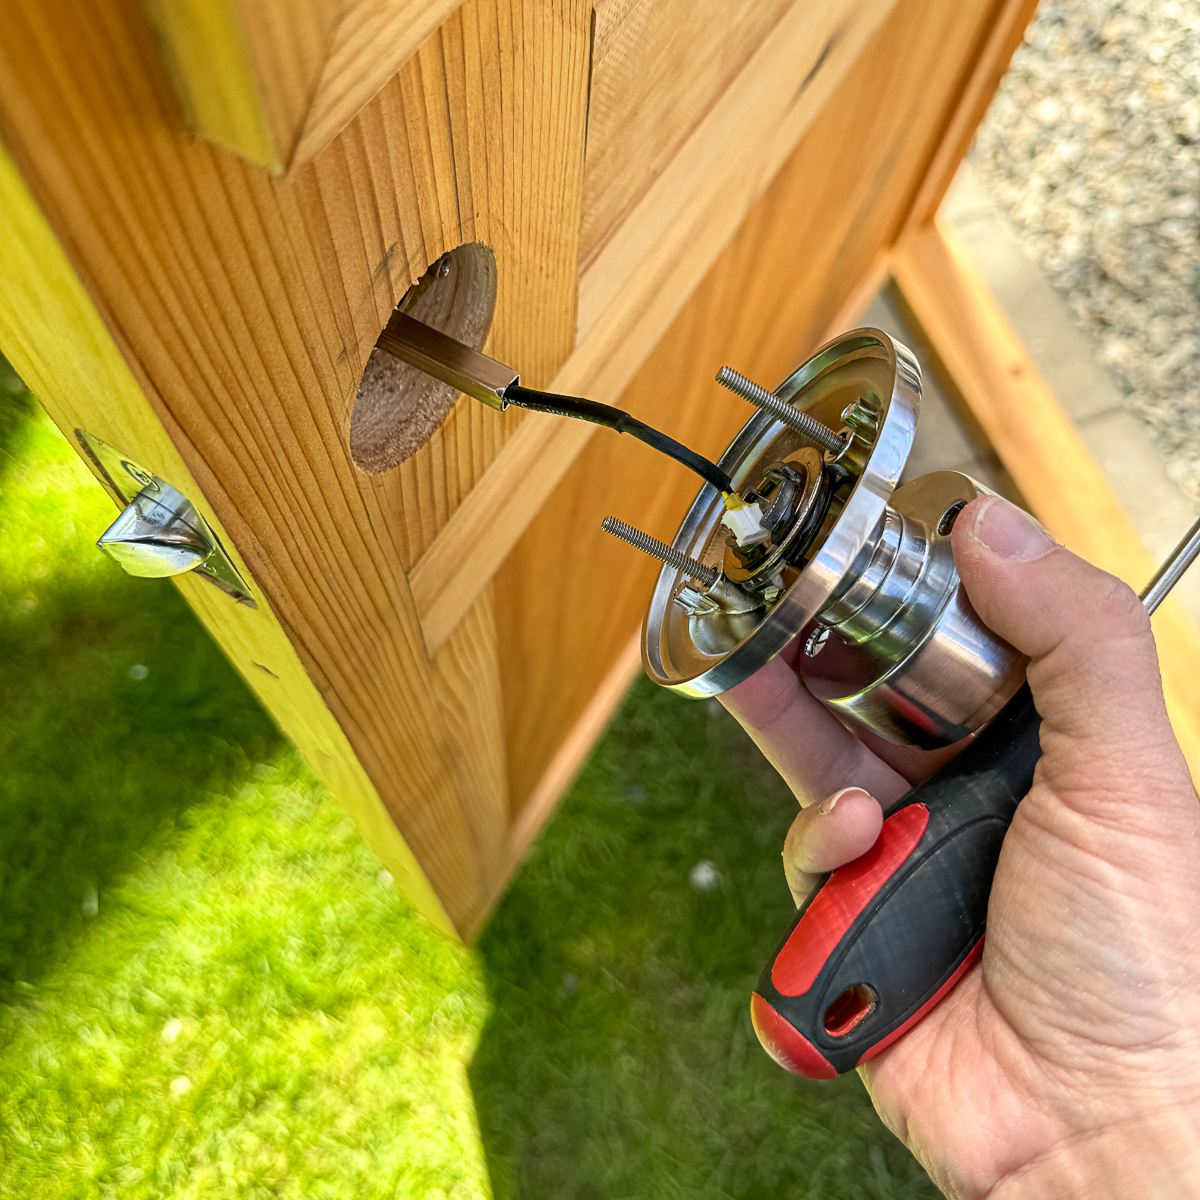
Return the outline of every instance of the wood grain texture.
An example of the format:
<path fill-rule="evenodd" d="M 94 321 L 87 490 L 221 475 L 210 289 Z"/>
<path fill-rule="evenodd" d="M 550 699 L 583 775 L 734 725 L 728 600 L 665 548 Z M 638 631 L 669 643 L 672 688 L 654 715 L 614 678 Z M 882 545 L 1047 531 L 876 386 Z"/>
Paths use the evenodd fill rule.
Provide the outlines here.
<path fill-rule="evenodd" d="M 721 0 L 705 4 L 701 15 L 694 0 L 598 0 L 595 6 L 591 88 L 581 221 L 581 261 L 587 263 L 608 232 L 617 226 L 668 163 L 683 142 L 791 6 L 793 0 Z"/>
<path fill-rule="evenodd" d="M 608 305 L 595 319 L 549 387 L 613 404 L 690 297 L 805 128 L 820 111 L 893 0 L 878 0 L 859 6 L 839 29 L 834 48 L 824 51 L 843 10 L 840 0 L 815 8 L 801 0 L 715 104 L 704 122 L 653 186 L 598 257 L 580 273 L 580 295 Z M 595 432 L 592 426 L 540 418 L 526 422 L 410 574 L 414 600 L 429 645 L 439 646 L 471 604 L 478 588 L 493 574 Z M 791 104 L 780 102 L 768 85 L 797 76 L 803 86 L 785 89 Z M 750 169 L 742 157 L 743 143 L 761 155 Z M 774 123 L 752 105 L 764 98 L 764 85 Z M 862 108 L 879 106 L 878 95 L 864 96 Z M 745 136 L 747 121 L 752 123 L 756 136 Z M 740 149 L 725 156 L 731 143 Z"/>
<path fill-rule="evenodd" d="M 499 900 L 504 888 L 560 799 L 570 787 L 586 761 L 587 757 L 641 670 L 641 640 L 640 631 L 630 638 L 575 723 L 566 734 L 531 795 L 510 827 L 504 850 L 505 872 L 496 881 L 492 904 Z M 481 926 L 491 908 L 491 903 L 479 914 L 477 926 L 465 931 L 469 937 Z"/>
<path fill-rule="evenodd" d="M 301 134 L 339 17 L 340 0 L 143 0 L 146 14 L 155 30 L 184 112 L 193 131 L 273 171 L 284 171 Z"/>
<path fill-rule="evenodd" d="M 454 706 L 464 675 L 495 673 L 485 611 L 430 660 L 405 575 L 518 424 L 464 401 L 423 451 L 386 476 L 367 477 L 353 467 L 348 450 L 349 410 L 367 357 L 399 296 L 450 246 L 481 239 L 495 248 L 501 283 L 490 347 L 533 383 L 550 381 L 572 346 L 590 10 L 580 0 L 547 8 L 530 0 L 473 0 L 460 9 L 329 146 L 285 182 L 185 133 L 154 45 L 133 0 L 102 6 L 67 0 L 52 15 L 30 0 L 10 5 L 0 57 L 0 129 L 27 182 L 86 285 L 157 418 L 250 571 L 385 804 L 460 929 L 486 901 L 501 863 L 481 850 L 495 837 L 495 781 L 505 762 L 465 757 Z M 491 687 L 473 702 L 499 704 Z"/>
<path fill-rule="evenodd" d="M 485 588 L 597 428 L 590 424 L 562 418 L 526 419 L 416 563 L 408 578 L 426 644 L 435 654 L 459 624 L 481 590 Z M 567 387 L 573 380 L 570 375 L 554 380 L 554 390 L 563 392 L 583 390 Z M 588 393 L 596 399 L 594 387 Z"/>
<path fill-rule="evenodd" d="M 300 165 L 324 148 L 361 111 L 459 6 L 463 0 L 141 0 L 161 48 L 189 127 L 196 133 L 278 174 Z"/>
<path fill-rule="evenodd" d="M 289 165 L 318 88 L 341 13 L 341 0 L 234 0 L 255 75 L 262 109 L 282 166 Z"/>
<path fill-rule="evenodd" d="M 220 537 L 245 577 L 246 566 L 148 402 L 9 157 L 0 151 L 0 347 L 72 442 L 74 429 L 81 427 L 129 454 L 191 498 Z M 256 611 L 237 604 L 198 576 L 183 576 L 176 581 L 184 596 L 250 686 L 341 801 L 365 837 L 422 914 L 445 933 L 454 934 L 454 926 L 285 633 L 260 594 Z"/>
<path fill-rule="evenodd" d="M 646 189 L 638 201 L 583 265 L 580 278 L 578 323 L 580 341 L 597 332 L 618 344 L 631 328 L 645 326 L 647 304 L 665 288 L 679 289 L 679 262 L 695 263 L 697 282 L 814 119 L 896 0 L 794 0 Z"/>
<path fill-rule="evenodd" d="M 931 224 L 913 230 L 900 244 L 893 261 L 894 277 L 905 301 L 956 388 L 1035 515 L 1060 543 L 1139 590 L 1157 568 L 1105 477 L 987 289 L 953 231 Z M 1167 599 L 1153 618 L 1168 711 L 1195 778 L 1200 779 L 1200 634 L 1178 603 Z"/>
<path fill-rule="evenodd" d="M 945 196 L 1011 60 L 1037 10 L 1039 0 L 1000 0 L 981 33 L 980 42 L 968 57 L 971 67 L 953 116 L 926 171 L 908 217 L 909 225 L 922 226 L 933 219 Z"/>
<path fill-rule="evenodd" d="M 972 55 L 994 14 L 990 4 L 900 5 L 880 27 L 786 164 L 754 207 L 624 391 L 619 403 L 710 455 L 718 454 L 749 413 L 748 407 L 712 383 L 717 368 L 726 362 L 770 384 L 781 379 L 823 339 L 860 281 L 880 268 L 880 250 L 893 246 L 972 74 Z M 695 480 L 644 449 L 602 432 L 586 442 L 495 578 L 497 625 L 506 631 L 500 645 L 513 802 L 518 808 L 532 795 L 640 622 L 657 565 L 600 531 L 600 521 L 609 512 L 670 539 L 696 489 Z M 567 542 L 571 551 L 557 559 L 554 589 L 535 586 L 544 549 Z"/>
<path fill-rule="evenodd" d="M 295 145 L 290 167 L 301 165 L 321 150 L 342 130 L 459 6 L 462 0 L 351 0 L 341 15 Z"/>
<path fill-rule="evenodd" d="M 488 859 L 496 864 L 486 877 L 486 887 L 494 895 L 498 883 L 509 826 L 508 778 L 496 629 L 490 586 L 452 633 L 435 658 L 434 686 L 447 738 L 447 766 L 460 794 L 471 798 L 474 815 L 470 830 L 476 844 L 473 860 Z M 463 933 L 469 935 L 490 901 L 488 891 L 479 891 Z"/>

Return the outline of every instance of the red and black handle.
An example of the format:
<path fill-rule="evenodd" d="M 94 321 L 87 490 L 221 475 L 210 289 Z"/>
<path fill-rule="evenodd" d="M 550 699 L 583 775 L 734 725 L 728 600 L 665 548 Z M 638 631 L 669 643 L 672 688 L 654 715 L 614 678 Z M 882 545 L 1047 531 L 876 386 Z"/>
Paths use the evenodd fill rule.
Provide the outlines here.
<path fill-rule="evenodd" d="M 832 1078 L 869 1059 L 922 1019 L 967 971 L 982 949 L 989 894 L 1002 840 L 1020 801 L 1028 791 L 1040 753 L 1038 714 L 1026 684 L 966 749 L 907 794 L 885 820 L 879 839 L 869 853 L 833 872 L 802 907 L 761 978 L 752 999 L 752 1020 L 763 1047 L 785 1068 L 811 1078 Z"/>

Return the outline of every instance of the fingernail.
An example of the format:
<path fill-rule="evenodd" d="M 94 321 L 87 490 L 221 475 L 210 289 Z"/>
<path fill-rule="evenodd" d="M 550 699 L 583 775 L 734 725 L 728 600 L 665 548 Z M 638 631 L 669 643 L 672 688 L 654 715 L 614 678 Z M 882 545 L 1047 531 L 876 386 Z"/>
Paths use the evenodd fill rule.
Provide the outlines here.
<path fill-rule="evenodd" d="M 859 789 L 848 787 L 840 790 L 827 798 L 817 806 L 818 813 L 822 815 L 829 815 L 834 809 L 841 797 L 847 793 Z"/>
<path fill-rule="evenodd" d="M 977 514 L 973 531 L 976 537 L 995 553 L 1003 557 L 1022 562 L 1031 562 L 1041 558 L 1054 548 L 1055 542 L 1033 518 L 1001 497 L 991 497 L 980 508 Z"/>

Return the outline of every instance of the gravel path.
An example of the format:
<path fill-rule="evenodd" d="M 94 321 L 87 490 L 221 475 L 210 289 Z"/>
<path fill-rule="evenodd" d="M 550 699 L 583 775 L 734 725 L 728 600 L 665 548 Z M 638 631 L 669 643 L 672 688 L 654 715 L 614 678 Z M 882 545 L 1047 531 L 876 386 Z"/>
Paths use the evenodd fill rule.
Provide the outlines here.
<path fill-rule="evenodd" d="M 1016 228 L 1027 252 L 1061 293 L 1125 393 L 1132 409 L 1148 420 L 1172 478 L 1193 497 L 1200 497 L 1200 0 L 1125 0 L 1048 0 L 1032 25 L 978 135 L 972 158 L 981 178 Z"/>

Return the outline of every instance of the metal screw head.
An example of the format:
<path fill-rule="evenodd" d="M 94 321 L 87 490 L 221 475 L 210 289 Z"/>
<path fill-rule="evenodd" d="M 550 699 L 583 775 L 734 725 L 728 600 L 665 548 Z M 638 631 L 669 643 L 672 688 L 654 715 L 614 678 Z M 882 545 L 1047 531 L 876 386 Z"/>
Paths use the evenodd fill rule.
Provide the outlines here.
<path fill-rule="evenodd" d="M 809 635 L 805 642 L 804 653 L 806 657 L 813 658 L 819 654 L 829 639 L 830 630 L 823 626 L 816 626 Z"/>
<path fill-rule="evenodd" d="M 158 490 L 153 476 L 143 468 L 127 459 L 122 459 L 121 465 L 129 476 L 137 483 L 140 489 L 148 489 L 153 492 Z"/>

